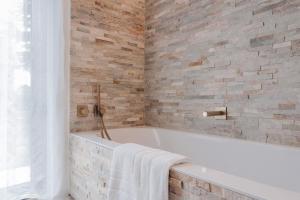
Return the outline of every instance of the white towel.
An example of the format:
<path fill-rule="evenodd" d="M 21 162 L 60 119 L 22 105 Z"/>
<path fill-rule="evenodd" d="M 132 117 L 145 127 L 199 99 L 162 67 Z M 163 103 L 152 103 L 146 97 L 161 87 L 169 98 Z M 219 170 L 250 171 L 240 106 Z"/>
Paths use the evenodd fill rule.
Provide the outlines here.
<path fill-rule="evenodd" d="M 168 200 L 168 188 L 169 170 L 173 165 L 181 163 L 185 161 L 185 157 L 181 155 L 176 154 L 135 144 L 122 144 L 114 149 L 111 167 L 111 172 L 108 187 L 108 200 Z"/>

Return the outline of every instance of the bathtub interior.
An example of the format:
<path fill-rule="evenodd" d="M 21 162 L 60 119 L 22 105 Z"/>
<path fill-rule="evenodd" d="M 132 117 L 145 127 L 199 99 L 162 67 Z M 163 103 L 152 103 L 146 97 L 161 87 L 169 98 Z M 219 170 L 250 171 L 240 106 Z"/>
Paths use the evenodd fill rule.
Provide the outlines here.
<path fill-rule="evenodd" d="M 135 143 L 184 155 L 191 159 L 192 163 L 196 164 L 237 176 L 245 178 L 254 181 L 295 192 L 300 193 L 300 149 L 282 146 L 259 143 L 235 139 L 231 139 L 215 136 L 209 136 L 157 128 L 146 127 L 148 128 L 127 128 L 110 130 L 113 140 L 119 143 Z"/>
<path fill-rule="evenodd" d="M 161 144 L 160 143 L 160 138 L 158 133 L 155 133 L 155 129 L 149 128 L 123 128 L 119 129 L 110 129 L 109 132 L 114 142 L 121 143 L 135 143 L 146 146 L 154 148 L 162 148 Z"/>

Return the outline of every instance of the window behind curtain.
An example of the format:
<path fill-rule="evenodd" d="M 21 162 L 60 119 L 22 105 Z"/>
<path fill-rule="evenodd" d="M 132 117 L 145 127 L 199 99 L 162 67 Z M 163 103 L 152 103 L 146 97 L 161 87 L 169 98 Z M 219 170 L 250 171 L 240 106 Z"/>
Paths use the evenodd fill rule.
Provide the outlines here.
<path fill-rule="evenodd" d="M 32 58 L 31 49 L 31 0 L 10 0 L 8 1 L 3 1 L 0 8 L 0 29 L 1 87 L 1 99 L 0 110 L 1 114 L 0 121 L 1 127 L 0 150 L 0 196 L 5 199 L 14 199 L 23 197 L 30 195 L 32 178 L 31 159 L 31 123 L 30 119 L 32 112 L 32 108 L 31 99 L 33 95 L 32 92 L 31 62 Z"/>
<path fill-rule="evenodd" d="M 2 0 L 0 7 L 0 200 L 19 200 L 25 198 L 36 198 L 46 200 L 63 200 L 67 192 L 67 173 L 66 166 L 67 130 L 68 70 L 68 65 L 65 66 L 65 54 L 68 50 L 65 45 L 68 33 L 64 28 L 70 26 L 64 22 L 69 20 L 69 0 Z"/>

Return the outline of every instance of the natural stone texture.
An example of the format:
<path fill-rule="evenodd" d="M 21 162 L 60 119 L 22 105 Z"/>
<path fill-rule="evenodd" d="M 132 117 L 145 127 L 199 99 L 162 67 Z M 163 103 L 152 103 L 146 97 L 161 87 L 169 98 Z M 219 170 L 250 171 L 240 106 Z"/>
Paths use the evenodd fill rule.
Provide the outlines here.
<path fill-rule="evenodd" d="M 221 0 L 146 0 L 146 28 L 144 24 L 145 2 L 141 0 L 128 1 L 124 0 L 72 0 L 71 65 L 71 131 L 77 131 L 98 129 L 98 125 L 93 116 L 93 106 L 96 102 L 96 83 L 102 84 L 102 106 L 105 111 L 105 120 L 108 127 L 120 127 L 144 125 L 144 87 L 146 103 L 145 121 L 147 125 L 239 138 L 277 144 L 281 144 L 300 147 L 300 57 L 300 0 Z M 75 200 L 105 200 L 112 151 L 82 138 L 70 136 L 70 192 Z M 211 183 L 171 170 L 169 182 L 170 200 L 254 200 L 254 199 Z M 202 112 L 227 105 L 229 114 L 227 121 L 202 118 Z M 88 107 L 89 111 L 88 117 L 78 117 L 76 111 L 78 105 Z"/>
<path fill-rule="evenodd" d="M 227 189 L 217 185 L 188 176 L 173 169 L 170 170 L 169 189 L 169 200 L 200 200 L 198 199 L 205 200 L 255 200 L 257 199 Z M 181 183 L 179 184 L 173 184 L 175 183 Z"/>
<path fill-rule="evenodd" d="M 70 164 L 70 194 L 73 200 L 107 200 L 107 187 L 113 150 L 105 147 L 81 137 L 70 135 L 70 158 L 69 156 Z M 169 176 L 169 200 L 248 200 L 255 200 L 255 199 L 224 188 L 220 186 L 189 176 L 179 172 L 171 168 Z"/>
<path fill-rule="evenodd" d="M 273 41 L 273 35 L 264 35 L 266 36 L 255 37 L 257 38 L 250 39 L 250 45 L 251 47 L 255 47 L 267 45 L 272 45 Z"/>
<path fill-rule="evenodd" d="M 110 164 L 112 156 L 112 150 L 106 148 L 83 138 L 70 135 L 70 158 L 69 156 L 70 164 L 70 193 L 72 197 L 76 200 L 105 200 L 107 193 L 107 185 L 109 176 L 110 168 Z"/>
<path fill-rule="evenodd" d="M 273 47 L 274 49 L 286 47 L 291 47 L 291 41 L 286 42 L 278 43 L 277 43 L 273 45 Z"/>
<path fill-rule="evenodd" d="M 264 0 L 231 0 L 219 1 L 203 0 L 199 1 L 191 0 L 174 1 L 170 0 L 146 0 L 145 55 L 145 117 L 146 125 L 174 129 L 211 134 L 300 147 L 299 115 L 300 109 L 300 56 L 300 0 L 278 0 L 274 1 Z M 202 112 L 221 106 L 228 106 L 228 120 L 225 121 L 202 117 Z"/>
<path fill-rule="evenodd" d="M 134 0 L 130 1 L 122 0 L 110 1 L 112 0 L 72 0 L 71 39 L 71 125 L 71 131 L 81 131 L 98 129 L 98 123 L 93 116 L 93 107 L 96 103 L 97 82 L 101 84 L 101 101 L 102 107 L 105 111 L 105 115 L 104 119 L 108 127 L 123 127 L 144 125 L 144 0 Z M 78 117 L 76 113 L 77 105 L 87 105 L 89 110 L 88 117 Z"/>

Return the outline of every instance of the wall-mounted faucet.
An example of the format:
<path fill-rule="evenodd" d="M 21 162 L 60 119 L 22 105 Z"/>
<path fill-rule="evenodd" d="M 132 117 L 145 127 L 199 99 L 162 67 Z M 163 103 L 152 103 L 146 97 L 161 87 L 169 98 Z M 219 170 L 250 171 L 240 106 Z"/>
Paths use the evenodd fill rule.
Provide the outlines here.
<path fill-rule="evenodd" d="M 227 107 L 218 107 L 213 111 L 204 111 L 203 113 L 203 117 L 214 117 L 216 119 L 225 119 L 226 121 L 227 117 Z"/>
<path fill-rule="evenodd" d="M 94 107 L 94 116 L 97 118 L 99 118 L 100 124 L 100 129 L 101 137 L 104 138 L 106 137 L 108 140 L 111 140 L 111 138 L 107 131 L 104 121 L 103 117 L 104 115 L 104 114 L 101 110 L 101 85 L 99 84 L 97 84 L 97 103 Z"/>

